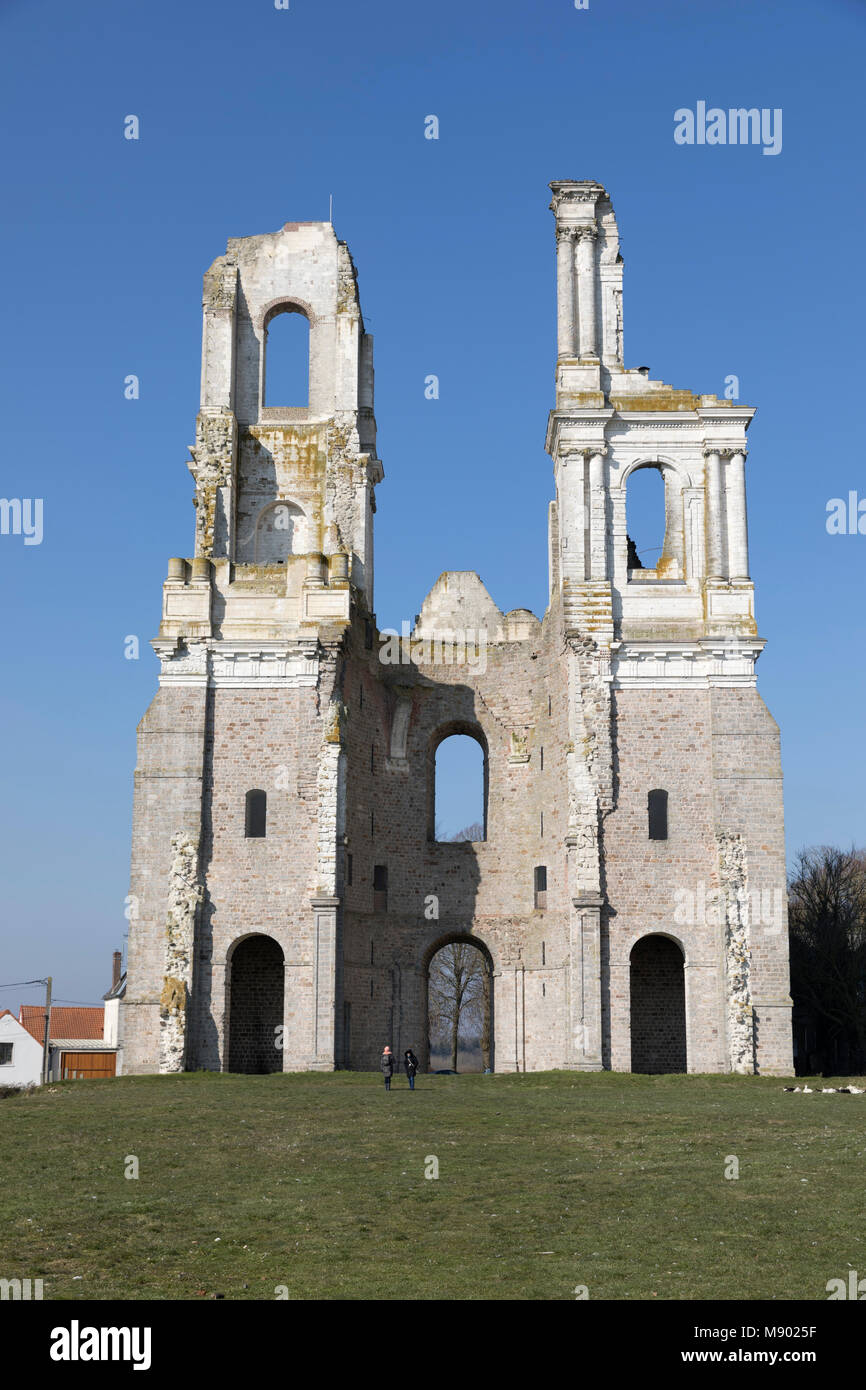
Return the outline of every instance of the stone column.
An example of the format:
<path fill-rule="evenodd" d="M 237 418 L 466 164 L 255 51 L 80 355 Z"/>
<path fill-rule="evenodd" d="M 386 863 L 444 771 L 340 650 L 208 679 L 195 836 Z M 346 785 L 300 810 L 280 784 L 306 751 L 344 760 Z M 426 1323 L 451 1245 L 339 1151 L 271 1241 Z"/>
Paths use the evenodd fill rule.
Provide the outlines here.
<path fill-rule="evenodd" d="M 558 335 L 558 359 L 570 358 L 575 355 L 575 317 L 573 229 L 565 227 L 556 227 L 557 247 L 557 313 Z"/>
<path fill-rule="evenodd" d="M 630 988 L 630 960 L 624 960 L 611 959 L 608 966 L 610 1053 L 609 1064 L 611 1071 L 631 1072 L 631 1011 Z"/>
<path fill-rule="evenodd" d="M 568 450 L 560 458 L 559 489 L 560 505 L 558 519 L 560 554 L 560 579 L 574 583 L 582 583 L 586 577 L 587 507 L 588 501 L 584 483 L 585 459 L 583 450 Z"/>
<path fill-rule="evenodd" d="M 572 899 L 573 910 L 570 925 L 570 1045 L 571 1065 L 578 1070 L 602 1070 L 601 1035 L 601 964 L 600 919 L 604 899 L 580 894 Z"/>
<path fill-rule="evenodd" d="M 576 263 L 579 312 L 579 355 L 581 359 L 596 359 L 598 355 L 596 302 L 595 249 L 597 229 L 594 223 L 577 228 Z"/>
<path fill-rule="evenodd" d="M 720 450 L 707 448 L 703 451 L 706 462 L 707 528 L 707 576 L 709 580 L 721 581 L 725 579 L 724 548 L 724 517 Z"/>
<path fill-rule="evenodd" d="M 603 444 L 594 446 L 587 451 L 589 455 L 589 496 L 588 500 L 590 525 L 590 565 L 589 576 L 591 580 L 604 580 L 607 576 L 606 507 L 607 495 L 604 460 L 607 454 L 607 446 Z"/>
<path fill-rule="evenodd" d="M 209 1010 L 214 1026 L 214 1032 L 207 1030 L 209 1040 L 200 1044 L 196 1059 L 198 1065 L 209 1070 L 228 1071 L 229 1067 L 228 1051 L 226 983 L 227 969 L 226 961 L 212 956 L 209 961 L 203 956 L 202 972 L 208 971 Z"/>
<path fill-rule="evenodd" d="M 337 1055 L 337 1030 L 336 1009 L 338 996 L 342 993 L 339 979 L 341 946 L 340 939 L 340 899 L 335 897 L 319 897 L 311 900 L 314 917 L 312 1054 L 311 1070 L 335 1070 Z"/>
<path fill-rule="evenodd" d="M 726 472 L 726 514 L 728 543 L 729 575 L 732 581 L 749 581 L 747 520 L 745 481 L 745 450 L 731 450 Z"/>

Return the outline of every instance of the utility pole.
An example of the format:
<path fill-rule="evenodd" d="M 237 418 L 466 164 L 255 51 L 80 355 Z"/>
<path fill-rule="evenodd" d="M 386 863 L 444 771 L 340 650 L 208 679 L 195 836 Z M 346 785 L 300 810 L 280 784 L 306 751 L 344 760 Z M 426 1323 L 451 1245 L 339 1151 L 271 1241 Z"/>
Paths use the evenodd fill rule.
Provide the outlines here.
<path fill-rule="evenodd" d="M 50 1019 L 52 992 L 52 977 L 48 977 L 44 982 L 46 987 L 46 996 L 44 1022 L 42 1077 L 43 1084 L 47 1084 L 49 1077 L 49 1062 L 50 1052 L 49 1048 L 50 1028 Z"/>

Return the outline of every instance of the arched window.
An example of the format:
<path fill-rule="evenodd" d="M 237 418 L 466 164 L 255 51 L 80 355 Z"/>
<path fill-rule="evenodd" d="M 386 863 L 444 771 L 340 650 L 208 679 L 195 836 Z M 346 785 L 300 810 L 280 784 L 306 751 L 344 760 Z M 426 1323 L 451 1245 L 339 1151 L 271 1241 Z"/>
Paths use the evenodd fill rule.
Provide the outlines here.
<path fill-rule="evenodd" d="M 486 839 L 487 815 L 487 750 L 482 733 L 471 725 L 457 723 L 439 731 L 432 744 L 432 760 L 431 817 L 429 838 L 440 842 L 467 841 L 478 842 Z"/>
<path fill-rule="evenodd" d="M 281 500 L 266 507 L 260 514 L 256 523 L 255 562 L 259 564 L 283 564 L 291 554 L 304 553 L 305 544 L 304 529 L 306 518 L 301 508 L 292 502 Z"/>
<path fill-rule="evenodd" d="M 666 790 L 654 789 L 648 792 L 648 837 L 652 840 L 666 840 L 668 836 L 668 794 Z"/>
<path fill-rule="evenodd" d="M 665 480 L 661 469 L 652 465 L 636 469 L 627 479 L 626 522 L 628 553 L 627 567 L 629 571 L 644 569 L 654 571 L 664 552 L 666 531 Z"/>
<path fill-rule="evenodd" d="M 265 329 L 266 340 L 264 390 L 264 404 L 269 407 L 303 408 L 309 405 L 309 377 L 310 327 L 308 319 L 300 308 L 287 306 L 277 309 L 267 322 Z"/>
<path fill-rule="evenodd" d="M 262 838 L 266 836 L 266 818 L 267 798 L 265 790 L 253 789 L 246 793 L 245 820 L 245 837 L 250 838 Z"/>

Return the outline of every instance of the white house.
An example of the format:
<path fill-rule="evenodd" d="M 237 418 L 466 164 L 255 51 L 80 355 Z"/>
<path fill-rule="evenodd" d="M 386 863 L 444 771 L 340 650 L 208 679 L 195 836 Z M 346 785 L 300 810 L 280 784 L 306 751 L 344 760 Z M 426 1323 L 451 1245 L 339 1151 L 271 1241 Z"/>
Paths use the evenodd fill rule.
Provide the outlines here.
<path fill-rule="evenodd" d="M 42 1046 L 8 1009 L 0 1012 L 0 1085 L 10 1085 L 23 1086 L 40 1083 L 43 1055 Z"/>

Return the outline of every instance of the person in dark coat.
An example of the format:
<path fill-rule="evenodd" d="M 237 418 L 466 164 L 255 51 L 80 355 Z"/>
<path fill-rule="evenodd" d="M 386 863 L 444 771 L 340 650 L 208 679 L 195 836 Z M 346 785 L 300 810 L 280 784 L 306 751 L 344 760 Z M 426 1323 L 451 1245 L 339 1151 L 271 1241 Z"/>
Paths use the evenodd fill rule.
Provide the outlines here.
<path fill-rule="evenodd" d="M 385 1090 L 390 1092 L 391 1080 L 394 1068 L 394 1058 L 389 1046 L 385 1046 L 380 1064 L 384 1077 Z"/>
<path fill-rule="evenodd" d="M 418 1069 L 418 1060 L 411 1049 L 407 1049 L 404 1054 L 404 1065 L 409 1082 L 410 1090 L 414 1090 L 415 1075 Z"/>

